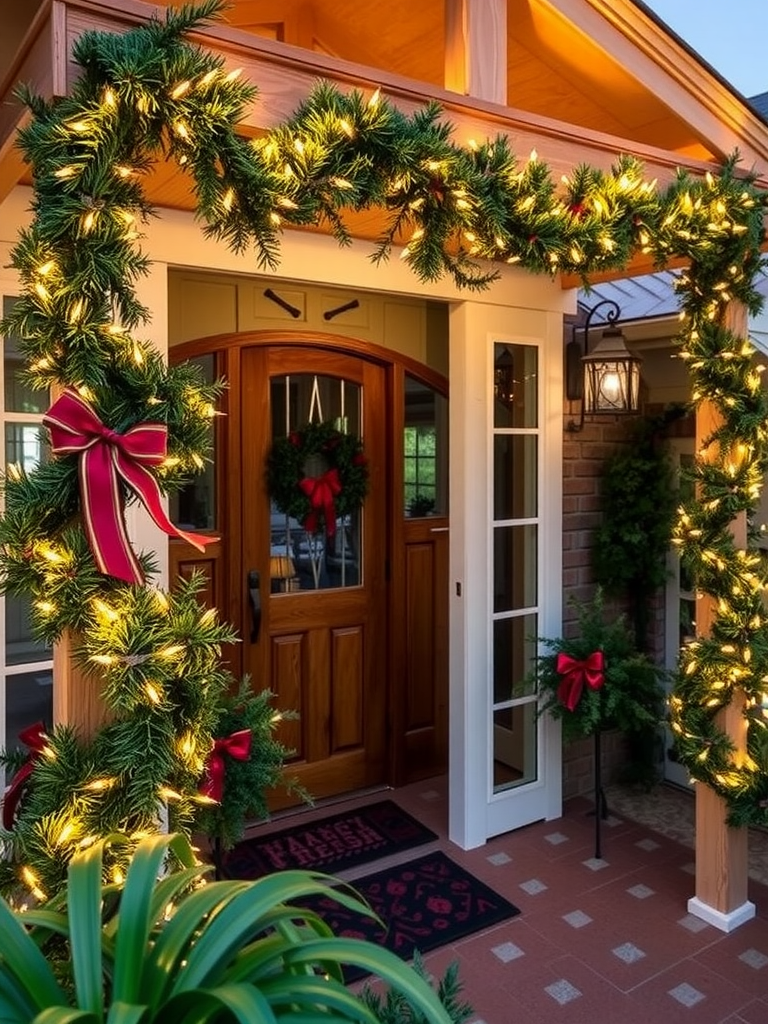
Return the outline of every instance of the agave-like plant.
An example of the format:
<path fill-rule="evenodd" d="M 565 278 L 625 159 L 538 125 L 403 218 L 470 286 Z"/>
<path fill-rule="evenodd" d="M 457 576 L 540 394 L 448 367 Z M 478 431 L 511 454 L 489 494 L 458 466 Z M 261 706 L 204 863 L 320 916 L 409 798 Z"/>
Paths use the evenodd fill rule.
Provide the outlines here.
<path fill-rule="evenodd" d="M 200 884 L 207 866 L 197 864 L 188 841 L 183 836 L 154 835 L 141 841 L 132 855 L 123 885 L 103 884 L 103 840 L 75 856 L 69 865 L 67 890 L 43 907 L 19 911 L 0 900 L 0 1020 L 5 1024 L 285 1024 L 378 1024 L 374 1010 L 343 983 L 342 964 L 356 965 L 376 975 L 404 997 L 431 1024 L 450 1024 L 450 1019 L 430 985 L 396 955 L 372 943 L 336 936 L 315 913 L 289 904 L 330 890 L 331 877 L 303 871 L 279 872 L 254 881 L 222 881 Z M 371 913 L 351 892 L 333 888 L 333 898 L 356 910 Z M 62 977 L 63 967 L 71 971 L 71 985 Z"/>

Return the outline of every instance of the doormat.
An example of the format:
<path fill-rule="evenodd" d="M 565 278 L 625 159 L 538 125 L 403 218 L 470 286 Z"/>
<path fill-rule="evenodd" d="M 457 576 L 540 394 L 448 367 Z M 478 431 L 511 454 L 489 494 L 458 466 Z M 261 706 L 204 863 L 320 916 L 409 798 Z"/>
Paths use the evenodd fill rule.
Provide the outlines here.
<path fill-rule="evenodd" d="M 436 835 L 389 799 L 353 810 L 294 826 L 263 836 L 258 836 L 242 841 L 221 857 L 220 877 L 238 879 L 253 879 L 275 871 L 296 868 L 323 872 L 331 874 L 420 846 L 437 839 Z"/>
<path fill-rule="evenodd" d="M 300 905 L 315 910 L 336 935 L 365 939 L 389 949 L 405 960 L 410 960 L 415 950 L 425 954 L 520 914 L 519 909 L 444 854 L 438 851 L 355 880 L 348 883 L 369 905 L 385 924 L 385 929 L 375 920 L 349 910 L 330 897 L 313 897 L 300 901 Z M 345 981 L 349 983 L 365 977 L 367 972 L 354 966 L 343 969 Z"/>

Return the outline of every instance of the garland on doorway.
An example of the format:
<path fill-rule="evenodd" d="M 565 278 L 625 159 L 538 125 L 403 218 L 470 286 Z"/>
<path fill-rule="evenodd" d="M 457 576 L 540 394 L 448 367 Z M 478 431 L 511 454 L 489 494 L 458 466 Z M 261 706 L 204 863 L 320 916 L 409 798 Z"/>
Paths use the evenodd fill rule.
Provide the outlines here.
<path fill-rule="evenodd" d="M 766 194 L 731 159 L 717 175 L 694 178 L 683 172 L 663 191 L 632 157 L 619 156 L 610 171 L 581 166 L 557 183 L 536 152 L 519 162 L 505 137 L 460 146 L 434 103 L 406 116 L 382 96 L 320 85 L 290 119 L 253 141 L 237 135 L 237 126 L 256 92 L 220 59 L 183 39 L 186 31 L 222 10 L 220 0 L 208 0 L 118 35 L 94 32 L 77 39 L 71 56 L 82 71 L 69 96 L 48 101 L 23 91 L 31 116 L 18 141 L 33 174 L 32 218 L 11 255 L 22 292 L 3 329 L 20 336 L 28 383 L 35 388 L 69 388 L 91 407 L 111 442 L 145 423 L 161 424 L 168 432 L 165 458 L 149 471 L 161 492 L 168 493 L 204 466 L 219 385 L 206 386 L 193 366 L 166 367 L 149 342 L 135 336 L 149 315 L 136 296 L 135 281 L 149 266 L 137 243 L 150 210 L 143 184 L 155 160 L 174 160 L 191 175 L 206 232 L 243 254 L 253 246 L 260 268 L 274 269 L 283 227 L 325 223 L 342 244 L 349 240 L 342 213 L 377 206 L 387 219 L 373 259 L 385 260 L 402 240 L 400 255 L 421 281 L 448 274 L 462 287 L 483 288 L 497 275 L 493 264 L 516 264 L 533 273 L 590 273 L 624 267 L 637 249 L 662 266 L 673 256 L 691 263 L 679 280 L 682 303 L 681 355 L 689 361 L 696 402 L 707 400 L 722 409 L 723 423 L 697 464 L 698 499 L 682 513 L 677 539 L 701 590 L 713 595 L 719 611 L 712 638 L 684 651 L 681 682 L 672 703 L 681 756 L 696 777 L 724 793 L 735 821 L 767 821 L 763 699 L 768 653 L 762 598 L 767 576 L 754 548 L 736 550 L 728 529 L 734 513 L 754 510 L 767 464 L 766 403 L 750 344 L 723 326 L 729 301 L 761 306 L 752 281 L 760 267 Z M 113 831 L 134 835 L 157 826 L 159 805 L 167 808 L 172 828 L 191 828 L 199 805 L 199 785 L 216 740 L 236 729 L 222 726 L 222 696 L 231 684 L 219 654 L 233 633 L 197 602 L 195 585 L 167 593 L 105 575 L 95 561 L 82 526 L 83 502 L 75 456 L 62 455 L 32 470 L 8 466 L 0 541 L 3 590 L 30 598 L 35 636 L 51 643 L 69 629 L 112 720 L 88 740 L 65 727 L 49 729 L 47 743 L 34 760 L 13 829 L 6 833 L 0 887 L 47 896 L 63 884 L 67 862 L 81 844 Z M 747 694 L 750 758 L 736 758 L 715 718 L 738 688 Z M 275 715 L 265 711 L 252 751 L 270 744 Z M 143 577 L 157 572 L 151 555 L 136 553 Z M 19 767 L 26 755 L 9 754 L 8 766 Z M 120 484 L 120 505 L 133 498 Z"/>
<path fill-rule="evenodd" d="M 337 519 L 356 511 L 361 505 L 367 492 L 368 480 L 368 465 L 361 441 L 355 436 L 341 432 L 333 422 L 308 423 L 274 442 L 268 461 L 268 485 L 271 498 L 279 511 L 298 521 L 307 532 L 314 535 L 324 531 L 331 538 L 335 533 Z"/>

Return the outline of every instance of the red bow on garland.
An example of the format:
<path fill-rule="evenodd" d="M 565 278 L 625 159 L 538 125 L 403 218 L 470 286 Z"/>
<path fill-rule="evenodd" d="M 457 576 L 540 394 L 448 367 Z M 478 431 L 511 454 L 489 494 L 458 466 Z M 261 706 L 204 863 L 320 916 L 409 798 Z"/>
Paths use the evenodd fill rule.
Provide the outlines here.
<path fill-rule="evenodd" d="M 219 802 L 223 796 L 225 769 L 225 754 L 239 761 L 244 761 L 248 759 L 251 748 L 252 734 L 250 728 L 233 733 L 228 737 L 216 739 L 205 769 L 205 776 L 199 788 L 199 792 L 204 796 Z"/>
<path fill-rule="evenodd" d="M 22 795 L 24 784 L 32 772 L 35 760 L 39 757 L 46 745 L 47 737 L 44 724 L 39 722 L 26 728 L 19 733 L 19 738 L 30 750 L 27 759 L 15 774 L 4 796 L 2 817 L 3 827 L 7 830 L 11 830 L 13 826 L 17 807 Z"/>
<path fill-rule="evenodd" d="M 89 404 L 74 391 L 67 389 L 42 419 L 51 432 L 52 448 L 54 455 L 78 454 L 80 483 L 84 524 L 90 547 L 100 572 L 133 583 L 142 584 L 143 576 L 138 560 L 131 547 L 122 512 L 119 479 L 123 480 L 139 497 L 155 522 L 165 533 L 184 539 L 201 551 L 216 538 L 178 530 L 169 520 L 163 508 L 160 488 L 148 467 L 159 466 L 166 459 L 167 428 L 161 423 L 141 423 L 120 434 L 106 427 Z"/>
<path fill-rule="evenodd" d="M 318 532 L 318 514 L 322 509 L 326 534 L 329 538 L 334 537 L 336 530 L 336 516 L 334 502 L 334 498 L 341 493 L 342 487 L 337 467 L 333 467 L 318 477 L 305 477 L 299 481 L 299 486 L 305 495 L 309 498 L 312 508 L 302 524 L 305 530 L 310 533 Z"/>
<path fill-rule="evenodd" d="M 558 688 L 558 699 L 570 712 L 574 711 L 581 697 L 585 682 L 593 690 L 599 690 L 604 685 L 604 656 L 602 651 L 595 651 L 584 660 L 579 660 L 560 652 L 557 657 L 556 670 L 563 678 Z"/>

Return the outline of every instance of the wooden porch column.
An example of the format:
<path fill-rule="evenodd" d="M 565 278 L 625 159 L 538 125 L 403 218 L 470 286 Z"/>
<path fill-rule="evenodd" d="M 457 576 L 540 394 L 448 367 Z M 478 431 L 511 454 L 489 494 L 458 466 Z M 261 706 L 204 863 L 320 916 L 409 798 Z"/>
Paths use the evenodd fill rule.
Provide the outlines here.
<path fill-rule="evenodd" d="M 445 88 L 454 92 L 507 106 L 507 0 L 445 0 Z"/>
<path fill-rule="evenodd" d="M 755 906 L 747 898 L 748 874 L 748 832 L 746 828 L 733 828 L 726 825 L 727 806 L 724 799 L 703 783 L 695 785 L 696 813 L 696 895 L 687 901 L 689 912 L 726 933 L 755 916 Z M 744 695 L 738 690 L 730 704 L 718 716 L 718 724 L 733 741 L 737 758 L 746 751 L 747 727 L 743 715 Z M 697 410 L 696 433 L 697 451 L 701 451 L 703 443 L 720 421 L 719 413 L 709 404 L 704 404 Z M 708 636 L 716 616 L 714 600 L 708 595 L 700 595 L 696 603 L 697 635 Z M 747 335 L 747 313 L 743 306 L 732 305 L 726 326 L 740 337 Z M 736 547 L 747 548 L 746 515 L 742 512 L 731 526 Z"/>
<path fill-rule="evenodd" d="M 66 724 L 73 727 L 83 739 L 90 739 L 98 729 L 110 719 L 101 697 L 98 673 L 86 674 L 73 661 L 73 636 L 67 629 L 54 647 L 53 662 L 53 724 L 58 725 Z"/>

